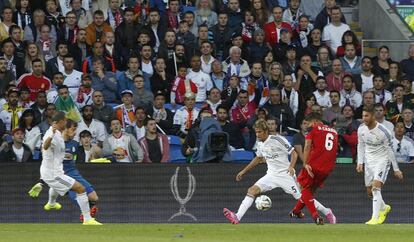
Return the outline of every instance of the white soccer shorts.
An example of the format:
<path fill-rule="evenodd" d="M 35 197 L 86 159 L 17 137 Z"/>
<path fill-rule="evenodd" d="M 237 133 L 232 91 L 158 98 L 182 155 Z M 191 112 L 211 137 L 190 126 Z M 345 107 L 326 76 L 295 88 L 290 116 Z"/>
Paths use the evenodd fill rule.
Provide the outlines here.
<path fill-rule="evenodd" d="M 370 166 L 365 164 L 364 172 L 365 186 L 370 187 L 368 186 L 372 186 L 373 181 L 376 180 L 381 182 L 385 184 L 390 168 L 391 162 L 386 162 L 388 163 L 381 164 L 377 164 L 374 166 Z"/>
<path fill-rule="evenodd" d="M 43 180 L 49 187 L 54 189 L 59 195 L 63 196 L 68 192 L 70 191 L 74 184 L 76 180 L 66 175 L 60 175 L 56 177 L 54 178 L 56 179 L 43 179 Z"/>
<path fill-rule="evenodd" d="M 275 174 L 267 174 L 258 180 L 255 184 L 255 185 L 259 187 L 262 193 L 272 190 L 279 187 L 283 189 L 285 193 L 290 194 L 296 199 L 298 199 L 301 197 L 301 193 L 295 177 L 293 177 L 288 173 L 282 173 L 277 175 Z"/>

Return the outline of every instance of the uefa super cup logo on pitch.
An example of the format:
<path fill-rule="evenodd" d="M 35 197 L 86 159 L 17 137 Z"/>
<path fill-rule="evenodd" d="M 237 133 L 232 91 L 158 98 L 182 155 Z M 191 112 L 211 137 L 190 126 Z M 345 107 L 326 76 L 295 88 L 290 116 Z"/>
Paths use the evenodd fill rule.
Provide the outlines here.
<path fill-rule="evenodd" d="M 193 215 L 192 214 L 187 212 L 186 209 L 185 205 L 190 201 L 195 191 L 196 187 L 196 180 L 194 176 L 193 176 L 189 167 L 186 167 L 188 175 L 188 182 L 187 193 L 185 197 L 186 198 L 181 198 L 179 191 L 178 184 L 178 176 L 180 168 L 181 167 L 177 167 L 174 175 L 171 177 L 170 182 L 170 187 L 175 199 L 180 205 L 179 211 L 171 216 L 168 221 L 170 221 L 177 217 L 182 216 L 186 216 L 191 218 L 192 220 L 197 221 L 197 218 Z"/>

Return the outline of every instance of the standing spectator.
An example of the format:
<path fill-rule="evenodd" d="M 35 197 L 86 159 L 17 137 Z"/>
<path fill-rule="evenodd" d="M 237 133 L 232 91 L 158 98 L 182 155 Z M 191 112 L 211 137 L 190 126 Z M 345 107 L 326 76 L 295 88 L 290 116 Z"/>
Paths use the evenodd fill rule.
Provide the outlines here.
<path fill-rule="evenodd" d="M 380 75 L 375 75 L 373 79 L 373 86 L 374 86 L 373 90 L 375 94 L 375 103 L 381 103 L 384 105 L 390 100 L 392 99 L 392 93 L 387 90 L 385 90 L 385 82 L 382 76 Z"/>
<path fill-rule="evenodd" d="M 124 66 L 124 62 L 122 58 L 119 53 L 118 54 L 115 45 L 115 37 L 113 32 L 105 32 L 104 35 L 104 57 L 114 64 L 112 72 L 116 72 L 116 70 L 125 70 Z"/>
<path fill-rule="evenodd" d="M 122 104 L 114 108 L 114 116 L 120 120 L 123 129 L 127 128 L 129 126 L 133 126 L 135 123 L 135 114 L 136 108 L 133 104 L 133 92 L 130 90 L 125 90 L 121 92 L 121 96 Z"/>
<path fill-rule="evenodd" d="M 120 121 L 116 118 L 111 120 L 111 131 L 112 131 L 111 135 L 107 136 L 103 144 L 103 156 L 112 156 L 115 162 L 126 163 L 138 163 L 142 162 L 143 158 L 143 154 L 142 150 L 138 144 L 137 140 L 131 135 L 122 131 L 122 127 Z"/>
<path fill-rule="evenodd" d="M 151 90 L 154 95 L 159 91 L 164 92 L 168 101 L 170 100 L 170 94 L 172 86 L 172 82 L 174 78 L 170 73 L 166 71 L 166 68 L 165 59 L 158 57 L 156 60 L 155 67 L 155 71 L 151 77 L 150 80 Z"/>
<path fill-rule="evenodd" d="M 199 26 L 203 24 L 208 26 L 208 29 L 216 24 L 217 24 L 217 13 L 213 11 L 214 7 L 213 2 L 210 0 L 198 0 L 196 6 L 197 10 L 195 12 L 195 26 Z"/>
<path fill-rule="evenodd" d="M 9 28 L 13 25 L 15 25 L 12 20 L 13 12 L 12 8 L 5 6 L 7 7 L 3 8 L 2 17 L 2 21 L 0 24 L 0 41 L 2 41 L 5 39 L 9 38 Z"/>
<path fill-rule="evenodd" d="M 91 133 L 92 143 L 97 145 L 100 147 L 102 147 L 104 141 L 107 135 L 107 132 L 104 124 L 100 121 L 94 118 L 93 119 L 94 113 L 95 111 L 91 105 L 87 105 L 81 109 L 82 115 L 82 119 L 78 124 L 77 130 L 76 131 L 76 135 L 74 139 L 75 141 L 79 142 L 80 135 L 79 135 L 82 131 L 87 130 Z"/>
<path fill-rule="evenodd" d="M 174 134 L 173 130 L 173 125 L 174 113 L 172 113 L 172 111 L 164 107 L 166 101 L 163 93 L 159 91 L 154 97 L 154 101 L 152 107 L 151 107 L 145 111 L 146 114 L 151 117 L 155 120 L 159 128 L 166 134 Z"/>
<path fill-rule="evenodd" d="M 401 66 L 402 72 L 406 74 L 409 78 L 410 80 L 414 80 L 414 44 L 410 44 L 409 50 L 408 53 L 408 58 L 401 61 Z"/>
<path fill-rule="evenodd" d="M 186 78 L 192 81 L 197 87 L 196 101 L 197 103 L 201 103 L 205 101 L 207 97 L 207 92 L 213 87 L 212 82 L 209 75 L 205 73 L 201 70 L 201 60 L 199 56 L 193 56 L 191 60 L 191 69 L 189 73 L 187 74 Z"/>
<path fill-rule="evenodd" d="M 414 141 L 410 138 L 405 135 L 405 131 L 404 123 L 402 122 L 397 122 L 395 128 L 395 136 L 392 143 L 393 147 L 393 149 L 396 159 L 397 162 L 402 163 L 414 163 Z"/>
<path fill-rule="evenodd" d="M 93 71 L 91 75 L 92 81 L 92 88 L 95 90 L 101 91 L 102 92 L 104 96 L 104 100 L 109 103 L 116 103 L 117 101 L 117 82 L 115 74 L 112 72 L 105 71 L 104 66 L 103 60 L 100 58 L 94 58 L 92 62 L 93 66 Z"/>
<path fill-rule="evenodd" d="M 50 81 L 47 77 L 43 76 L 43 65 L 41 60 L 40 59 L 36 59 L 32 61 L 32 64 L 33 72 L 29 74 L 25 74 L 21 76 L 17 82 L 18 84 L 17 88 L 28 88 L 30 91 L 30 100 L 33 101 L 35 100 L 39 91 L 47 92 L 51 87 L 51 85 L 52 85 Z"/>
<path fill-rule="evenodd" d="M 241 127 L 233 122 L 229 120 L 229 108 L 225 105 L 219 105 L 216 109 L 217 116 L 217 120 L 221 126 L 222 130 L 228 134 L 229 136 L 229 145 L 234 149 L 242 149 L 243 147 L 243 138 L 240 131 Z"/>
<path fill-rule="evenodd" d="M 183 105 L 184 99 L 185 94 L 188 92 L 197 93 L 197 87 L 192 80 L 186 78 L 187 73 L 187 69 L 185 66 L 182 66 L 178 67 L 178 74 L 174 81 L 171 91 L 170 96 L 170 102 L 174 108 L 176 104 Z"/>
<path fill-rule="evenodd" d="M 343 85 L 342 81 L 345 75 L 349 74 L 344 71 L 343 72 L 342 64 L 340 59 L 334 59 L 332 62 L 332 71 L 327 74 L 326 77 L 327 83 L 327 87 L 328 91 L 336 90 L 337 91 L 342 91 L 343 87 Z"/>
<path fill-rule="evenodd" d="M 44 11 L 40 9 L 38 9 L 33 12 L 33 21 L 24 28 L 24 40 L 26 41 L 37 42 L 40 38 L 40 29 L 43 25 L 47 24 L 46 20 L 46 16 Z M 52 24 L 50 31 L 50 37 L 52 41 L 56 41 L 57 39 L 57 35 L 55 27 Z"/>
<path fill-rule="evenodd" d="M 266 44 L 267 42 L 269 48 L 272 48 L 275 44 L 279 43 L 279 41 L 281 34 L 281 29 L 286 29 L 290 32 L 292 31 L 291 28 L 290 24 L 286 22 L 283 22 L 282 15 L 283 10 L 282 8 L 277 6 L 278 7 L 273 7 L 272 11 L 274 20 L 271 22 L 265 24 L 263 28 L 264 28 L 266 39 Z"/>
<path fill-rule="evenodd" d="M 20 128 L 17 128 L 12 131 L 13 141 L 9 143 L 6 143 L 0 147 L 0 161 L 5 162 L 17 162 L 19 163 L 34 162 L 32 153 L 30 149 L 24 142 L 25 137 L 25 133 L 24 129 Z"/>
<path fill-rule="evenodd" d="M 361 124 L 360 122 L 354 119 L 354 112 L 351 106 L 345 105 L 342 109 L 342 117 L 340 117 L 336 120 L 336 124 L 335 128 L 338 130 L 340 146 L 338 157 L 347 157 L 352 158 L 354 162 L 357 157 L 358 134 L 357 133 L 358 128 Z"/>
<path fill-rule="evenodd" d="M 115 37 L 116 49 L 122 57 L 123 59 L 128 60 L 135 46 L 135 41 L 138 39 L 139 33 L 142 29 L 142 25 L 135 23 L 134 18 L 134 11 L 131 7 L 124 10 L 124 18 L 122 22 L 115 30 Z"/>
<path fill-rule="evenodd" d="M 361 106 L 362 102 L 362 97 L 361 93 L 356 90 L 354 86 L 354 81 L 351 74 L 345 74 L 342 79 L 343 87 L 343 88 L 340 92 L 341 97 L 340 106 L 342 107 L 346 105 L 350 105 L 354 110 L 356 110 Z"/>
<path fill-rule="evenodd" d="M 93 103 L 92 99 L 92 95 L 94 91 L 92 88 L 92 80 L 89 74 L 83 74 L 81 78 L 82 78 L 81 84 L 76 94 L 76 103 L 79 109 L 81 109 L 85 106 L 88 105 L 92 105 Z"/>
<path fill-rule="evenodd" d="M 100 10 L 98 10 L 94 12 L 93 17 L 93 22 L 89 24 L 86 28 L 86 34 L 87 34 L 86 38 L 86 42 L 87 44 L 92 46 L 95 42 L 104 42 L 104 33 L 107 32 L 112 32 L 112 28 L 109 24 L 105 22 L 103 12 Z"/>
<path fill-rule="evenodd" d="M 164 40 L 162 42 L 158 50 L 158 58 L 163 58 L 165 61 L 166 66 L 166 70 L 170 75 L 174 76 L 175 74 L 174 63 L 175 59 L 174 58 L 174 54 L 176 42 L 176 35 L 174 31 L 170 29 L 169 28 L 165 34 Z"/>
<path fill-rule="evenodd" d="M 308 132 L 308 124 L 306 120 L 302 120 L 300 124 L 300 131 L 293 136 L 292 143 L 293 146 L 298 155 L 298 159 L 297 162 L 301 162 L 304 158 L 303 153 L 305 145 L 305 137 Z"/>
<path fill-rule="evenodd" d="M 3 122 L 6 127 L 6 133 L 11 134 L 12 130 L 13 130 L 19 126 L 19 119 L 23 111 L 22 107 L 18 105 L 19 103 L 19 91 L 16 89 L 11 89 L 8 91 L 7 98 L 7 103 L 3 105 L 3 111 L 0 112 L 0 118 Z"/>
<path fill-rule="evenodd" d="M 34 111 L 31 109 L 26 109 L 22 114 L 19 121 L 19 128 L 23 129 L 25 132 L 24 144 L 26 144 L 30 149 L 33 154 L 37 153 L 38 155 L 40 151 L 41 141 L 41 134 L 40 130 L 38 126 L 36 126 L 34 114 Z"/>
<path fill-rule="evenodd" d="M 388 129 L 391 134 L 393 134 L 394 130 L 394 125 L 390 122 L 385 119 L 385 106 L 381 103 L 377 103 L 374 105 L 375 111 L 375 118 L 377 122 L 383 125 Z"/>
<path fill-rule="evenodd" d="M 325 78 L 323 76 L 319 76 L 316 81 L 316 86 L 317 90 L 313 92 L 314 95 L 316 99 L 316 101 L 323 109 L 327 108 L 331 106 L 330 99 L 330 92 L 326 90 L 328 89 L 325 87 L 327 87 Z"/>
<path fill-rule="evenodd" d="M 30 9 L 29 2 L 28 0 L 16 0 L 16 4 L 15 7 L 16 9 L 14 13 L 13 14 L 13 22 L 17 24 L 21 29 L 25 29 L 25 27 L 31 23 L 32 19 L 32 14 Z"/>
<path fill-rule="evenodd" d="M 346 24 L 341 22 L 342 17 L 342 13 L 340 8 L 336 6 L 332 8 L 331 9 L 331 13 L 330 15 L 331 19 L 331 23 L 327 24 L 323 29 L 322 41 L 326 42 L 327 44 L 330 48 L 333 54 L 336 55 L 337 48 L 343 43 L 341 43 L 342 37 L 346 31 L 350 30 L 350 26 Z"/>
<path fill-rule="evenodd" d="M 336 1 L 334 0 L 325 0 L 325 6 L 320 12 L 317 16 L 315 20 L 315 28 L 322 29 L 330 23 L 334 21 L 333 16 L 332 10 L 340 8 L 338 6 L 337 8 Z M 343 15 L 341 13 L 340 20 L 342 23 L 346 23 L 346 21 Z M 339 36 L 342 37 L 342 36 L 343 35 Z M 305 2 L 307 1 L 302 1 Z"/>
<path fill-rule="evenodd" d="M 56 49 L 57 57 L 55 54 L 55 57 L 51 59 L 46 62 L 46 68 L 45 72 L 46 76 L 50 79 L 52 79 L 53 75 L 58 72 L 64 72 L 64 57 L 69 54 L 68 53 L 68 44 L 65 42 L 61 42 L 56 44 Z"/>
<path fill-rule="evenodd" d="M 115 30 L 124 20 L 124 13 L 122 9 L 120 7 L 120 1 L 118 0 L 109 0 L 109 7 L 107 11 L 107 17 L 106 22 L 111 26 L 112 30 Z"/>
<path fill-rule="evenodd" d="M 164 134 L 158 133 L 157 130 L 156 121 L 151 118 L 147 118 L 144 123 L 146 128 L 145 136 L 138 141 L 140 146 L 143 151 L 143 163 L 165 163 L 169 161 L 169 144 L 168 137 Z"/>
<path fill-rule="evenodd" d="M 341 109 L 339 104 L 340 98 L 340 93 L 337 91 L 334 91 L 330 92 L 330 101 L 332 106 L 328 108 L 326 108 L 323 112 L 323 120 L 329 122 L 327 123 L 332 123 L 333 119 L 338 120 L 338 119 L 341 114 Z"/>
<path fill-rule="evenodd" d="M 239 26 L 243 21 L 243 19 L 242 12 L 240 8 L 240 4 L 239 0 L 229 0 L 228 3 L 227 7 L 229 22 L 229 27 L 233 29 Z"/>
<path fill-rule="evenodd" d="M 310 35 L 313 28 L 314 28 L 313 24 L 310 23 L 310 21 L 309 17 L 305 15 L 300 15 L 299 18 L 298 22 L 295 27 L 294 31 L 293 38 L 298 40 L 302 48 L 306 48 L 309 44 Z"/>
<path fill-rule="evenodd" d="M 362 59 L 360 56 L 356 56 L 355 47 L 353 44 L 346 44 L 345 47 L 345 55 L 344 57 L 340 57 L 341 63 L 344 70 L 345 71 L 350 73 L 354 75 L 358 75 L 362 73 L 361 66 Z"/>
<path fill-rule="evenodd" d="M 218 23 L 210 28 L 209 31 L 211 33 L 213 37 L 213 41 L 216 48 L 215 49 L 216 57 L 221 60 L 224 56 L 225 48 L 229 45 L 231 41 L 232 35 L 234 31 L 235 30 L 231 29 L 229 25 L 228 14 L 224 12 L 220 12 L 218 16 Z"/>
<path fill-rule="evenodd" d="M 362 58 L 361 63 L 361 68 L 362 72 L 360 74 L 354 75 L 355 80 L 355 84 L 358 91 L 361 90 L 362 93 L 372 88 L 373 88 L 373 79 L 374 75 L 372 72 L 372 61 L 370 57 L 366 56 Z"/>
<path fill-rule="evenodd" d="M 110 122 L 113 116 L 113 108 L 105 103 L 103 93 L 100 91 L 95 90 L 92 95 L 93 104 L 92 106 L 94 111 L 93 114 L 93 118 L 98 120 L 104 123 L 106 130 L 110 130 Z"/>
<path fill-rule="evenodd" d="M 280 90 L 276 88 L 272 88 L 269 93 L 269 97 L 270 97 L 269 101 L 264 104 L 263 108 L 267 110 L 269 115 L 278 118 L 281 123 L 280 124 L 282 132 L 281 135 L 286 135 L 291 132 L 289 132 L 289 128 L 291 128 L 295 127 L 295 119 L 292 111 L 289 106 L 281 101 L 281 95 Z"/>
<path fill-rule="evenodd" d="M 195 36 L 190 30 L 186 21 L 182 20 L 179 25 L 179 30 L 176 35 L 177 42 L 175 46 L 175 50 L 177 53 L 177 45 L 181 45 L 186 49 L 187 57 L 193 54 L 194 52 L 196 38 Z M 174 61 L 178 62 L 177 60 Z"/>
<path fill-rule="evenodd" d="M 391 92 L 393 91 L 395 84 L 399 82 L 403 77 L 402 76 L 401 68 L 398 62 L 392 61 L 389 65 L 389 75 L 385 77 L 386 85 L 386 89 Z M 412 89 L 408 90 L 411 94 L 411 90 Z"/>
<path fill-rule="evenodd" d="M 134 76 L 133 80 L 134 84 L 133 95 L 134 99 L 133 100 L 133 105 L 136 107 L 141 106 L 139 107 L 143 107 L 146 110 L 152 106 L 153 101 L 154 97 L 153 93 L 149 91 L 144 88 L 144 78 L 143 76 L 138 74 Z"/>
<path fill-rule="evenodd" d="M 44 119 L 40 124 L 39 122 L 38 126 L 42 135 L 43 136 L 50 127 L 52 124 L 52 118 L 56 111 L 56 108 L 54 104 L 50 103 L 48 103 L 44 112 L 43 117 L 44 115 Z"/>

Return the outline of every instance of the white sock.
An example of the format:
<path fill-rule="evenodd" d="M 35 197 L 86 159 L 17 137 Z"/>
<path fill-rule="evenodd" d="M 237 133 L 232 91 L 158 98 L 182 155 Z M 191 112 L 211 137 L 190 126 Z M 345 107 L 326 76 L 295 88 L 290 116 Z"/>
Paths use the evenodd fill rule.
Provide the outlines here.
<path fill-rule="evenodd" d="M 254 198 L 248 195 L 247 195 L 242 202 L 240 206 L 236 215 L 239 220 L 241 220 L 244 215 L 249 208 L 250 208 L 254 201 Z"/>
<path fill-rule="evenodd" d="M 373 212 L 372 216 L 374 219 L 378 219 L 379 218 L 379 214 L 382 204 L 384 203 L 382 197 L 381 193 L 381 189 L 379 188 L 374 188 L 372 189 L 373 199 Z"/>
<path fill-rule="evenodd" d="M 331 210 L 322 205 L 322 204 L 315 199 L 314 198 L 314 202 L 316 209 L 326 216 Z"/>
<path fill-rule="evenodd" d="M 383 199 L 381 200 L 382 202 L 380 206 L 380 211 L 384 211 L 385 209 L 385 203 Z M 382 195 L 381 196 L 382 198 Z"/>
<path fill-rule="evenodd" d="M 50 188 L 49 190 L 49 194 L 48 203 L 51 205 L 55 205 L 56 203 L 56 201 L 59 195 L 53 188 Z"/>
<path fill-rule="evenodd" d="M 90 213 L 90 209 L 88 197 L 87 198 L 86 191 L 85 193 L 79 194 L 78 193 L 76 199 L 83 215 L 84 219 L 84 221 L 87 221 L 91 219 Z"/>

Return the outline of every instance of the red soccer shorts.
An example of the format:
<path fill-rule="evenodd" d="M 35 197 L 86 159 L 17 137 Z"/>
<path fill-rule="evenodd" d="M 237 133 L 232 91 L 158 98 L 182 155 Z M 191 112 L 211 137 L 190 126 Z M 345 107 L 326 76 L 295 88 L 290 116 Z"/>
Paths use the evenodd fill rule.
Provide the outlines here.
<path fill-rule="evenodd" d="M 324 182 L 329 175 L 329 172 L 323 172 L 316 170 L 312 170 L 314 177 L 311 177 L 306 170 L 302 168 L 297 178 L 298 183 L 300 184 L 302 188 L 321 188 L 324 186 Z"/>

